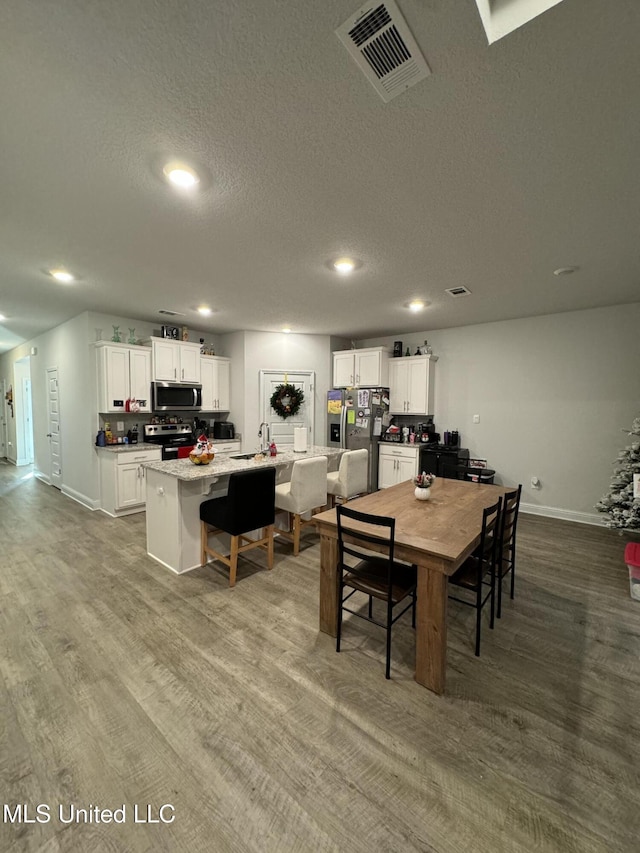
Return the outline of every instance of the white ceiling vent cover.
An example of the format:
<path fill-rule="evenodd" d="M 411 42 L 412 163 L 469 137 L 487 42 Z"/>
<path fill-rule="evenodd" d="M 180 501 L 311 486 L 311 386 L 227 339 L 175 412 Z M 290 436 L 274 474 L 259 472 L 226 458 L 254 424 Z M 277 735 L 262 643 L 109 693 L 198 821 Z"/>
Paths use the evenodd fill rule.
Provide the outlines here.
<path fill-rule="evenodd" d="M 471 291 L 464 286 L 460 286 L 452 288 L 446 289 L 445 292 L 454 298 L 469 295 L 471 295 Z"/>
<path fill-rule="evenodd" d="M 384 101 L 389 101 L 430 74 L 430 70 L 401 13 L 394 0 L 385 0 L 385 3 L 364 6 L 335 31 L 338 37 Z"/>

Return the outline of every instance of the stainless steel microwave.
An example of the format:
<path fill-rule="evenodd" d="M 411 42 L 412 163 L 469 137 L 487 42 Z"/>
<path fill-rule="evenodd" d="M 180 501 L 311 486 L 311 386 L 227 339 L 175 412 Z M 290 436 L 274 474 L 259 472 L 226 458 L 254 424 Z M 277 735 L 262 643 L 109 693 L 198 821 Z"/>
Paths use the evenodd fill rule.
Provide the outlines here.
<path fill-rule="evenodd" d="M 157 381 L 152 383 L 152 411 L 197 411 L 202 409 L 202 385 L 196 384 L 161 382 Z"/>

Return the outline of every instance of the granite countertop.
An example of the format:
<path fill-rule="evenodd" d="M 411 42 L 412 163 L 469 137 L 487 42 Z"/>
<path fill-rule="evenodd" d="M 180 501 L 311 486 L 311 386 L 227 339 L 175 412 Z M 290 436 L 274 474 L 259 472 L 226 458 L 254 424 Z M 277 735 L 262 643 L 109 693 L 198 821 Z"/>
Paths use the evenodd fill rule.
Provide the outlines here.
<path fill-rule="evenodd" d="M 309 446 L 306 452 L 296 452 L 292 450 L 279 451 L 276 457 L 266 456 L 263 460 L 257 461 L 253 459 L 236 459 L 226 456 L 216 458 L 207 465 L 195 465 L 188 459 L 172 460 L 143 463 L 144 467 L 183 480 L 190 481 L 223 476 L 239 471 L 251 470 L 257 467 L 280 466 L 292 463 L 301 459 L 306 459 L 324 455 L 328 457 L 338 456 L 344 452 L 342 449 L 322 446 Z"/>
<path fill-rule="evenodd" d="M 150 450 L 160 450 L 161 448 L 159 444 L 140 442 L 136 444 L 119 444 L 100 446 L 95 446 L 97 451 L 105 451 L 111 453 L 121 453 L 145 451 Z"/>

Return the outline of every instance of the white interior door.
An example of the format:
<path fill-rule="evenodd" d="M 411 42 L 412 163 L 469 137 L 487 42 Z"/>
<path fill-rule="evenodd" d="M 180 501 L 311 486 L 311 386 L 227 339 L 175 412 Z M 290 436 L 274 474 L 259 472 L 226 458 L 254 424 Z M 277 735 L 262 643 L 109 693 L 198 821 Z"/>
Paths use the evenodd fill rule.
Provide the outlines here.
<path fill-rule="evenodd" d="M 60 413 L 59 400 L 58 371 L 56 367 L 46 369 L 47 383 L 48 434 L 50 451 L 49 456 L 49 478 L 51 485 L 60 489 L 62 484 L 61 440 L 60 431 Z"/>
<path fill-rule="evenodd" d="M 314 409 L 315 371 L 289 371 L 261 370 L 260 374 L 261 404 L 261 420 L 269 424 L 270 437 L 279 449 L 293 449 L 293 430 L 297 427 L 306 427 L 308 431 L 308 445 L 314 444 Z M 281 384 L 290 384 L 304 392 L 304 401 L 299 411 L 295 416 L 282 419 L 269 404 L 276 387 Z"/>
<path fill-rule="evenodd" d="M 24 458 L 28 464 L 32 464 L 34 460 L 34 451 L 33 432 L 32 407 L 31 380 L 23 377 L 22 384 L 23 414 L 23 438 Z"/>

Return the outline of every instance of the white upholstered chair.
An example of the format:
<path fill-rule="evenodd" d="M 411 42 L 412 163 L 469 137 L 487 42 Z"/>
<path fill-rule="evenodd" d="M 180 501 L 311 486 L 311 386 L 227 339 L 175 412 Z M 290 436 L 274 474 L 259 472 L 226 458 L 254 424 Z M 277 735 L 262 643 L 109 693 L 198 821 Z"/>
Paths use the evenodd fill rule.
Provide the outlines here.
<path fill-rule="evenodd" d="M 312 519 L 303 519 L 302 516 L 325 505 L 326 497 L 327 457 L 321 456 L 313 458 L 298 460 L 293 465 L 290 482 L 276 485 L 275 504 L 276 508 L 287 511 L 289 515 L 289 531 L 284 531 L 276 528 L 277 533 L 290 539 L 293 543 L 293 552 L 296 557 L 299 552 L 301 528 L 312 522 Z"/>
<path fill-rule="evenodd" d="M 346 451 L 341 457 L 338 471 L 327 473 L 327 479 L 326 490 L 330 505 L 334 506 L 338 497 L 343 503 L 357 495 L 367 493 L 368 489 L 368 476 L 369 454 L 367 449 Z"/>

